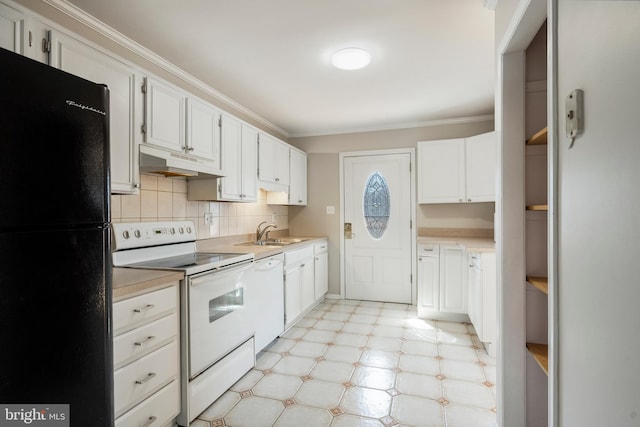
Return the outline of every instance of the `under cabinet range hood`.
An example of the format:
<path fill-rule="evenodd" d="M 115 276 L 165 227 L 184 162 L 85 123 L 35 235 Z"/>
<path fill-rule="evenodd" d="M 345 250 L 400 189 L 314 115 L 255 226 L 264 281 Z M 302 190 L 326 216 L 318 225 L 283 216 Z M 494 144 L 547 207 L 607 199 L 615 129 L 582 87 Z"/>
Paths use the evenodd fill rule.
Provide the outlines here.
<path fill-rule="evenodd" d="M 216 176 L 221 176 L 220 167 L 215 165 L 213 161 L 203 160 L 187 154 L 166 150 L 142 144 L 138 147 L 140 151 L 139 166 L 140 173 L 163 175 L 169 177 L 178 177 L 176 176 L 191 177 L 201 174 Z"/>

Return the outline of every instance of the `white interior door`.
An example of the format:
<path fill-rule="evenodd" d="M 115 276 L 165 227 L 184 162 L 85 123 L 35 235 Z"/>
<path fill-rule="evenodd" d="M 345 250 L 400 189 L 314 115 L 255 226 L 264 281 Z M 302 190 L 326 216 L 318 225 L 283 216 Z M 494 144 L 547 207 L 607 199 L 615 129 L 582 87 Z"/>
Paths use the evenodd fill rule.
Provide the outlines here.
<path fill-rule="evenodd" d="M 411 231 L 413 186 L 411 180 L 411 153 L 406 153 L 394 154 L 364 155 L 345 156 L 343 165 L 344 189 L 344 221 L 345 225 L 344 250 L 345 293 L 347 299 L 354 299 L 406 303 L 412 303 L 412 260 L 413 256 Z"/>

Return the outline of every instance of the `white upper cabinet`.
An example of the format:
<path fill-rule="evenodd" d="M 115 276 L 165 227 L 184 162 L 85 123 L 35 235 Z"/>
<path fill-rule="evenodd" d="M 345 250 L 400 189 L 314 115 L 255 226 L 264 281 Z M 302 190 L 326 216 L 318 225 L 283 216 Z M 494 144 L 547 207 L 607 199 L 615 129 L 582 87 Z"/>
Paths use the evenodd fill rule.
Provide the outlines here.
<path fill-rule="evenodd" d="M 467 138 L 463 138 L 444 140 L 418 142 L 418 203 L 457 203 L 488 202 L 495 201 L 496 152 L 495 131 Z"/>
<path fill-rule="evenodd" d="M 187 121 L 186 150 L 192 155 L 207 159 L 212 161 L 212 166 L 216 168 L 221 172 L 222 168 L 221 161 L 221 111 L 208 104 L 190 97 L 187 101 Z"/>
<path fill-rule="evenodd" d="M 4 4 L 0 4 L 0 47 L 5 49 L 25 56 L 43 63 L 49 63 L 49 53 L 52 46 L 49 42 L 50 36 L 50 29 L 41 22 L 26 15 Z"/>
<path fill-rule="evenodd" d="M 194 179 L 188 181 L 188 200 L 210 200 L 252 202 L 257 201 L 257 145 L 258 131 L 232 116 L 222 113 L 221 120 L 222 162 L 224 168 L 224 177 L 220 178 Z"/>
<path fill-rule="evenodd" d="M 262 181 L 274 183 L 282 185 L 289 185 L 289 145 L 286 144 L 264 133 L 259 133 L 259 166 L 258 179 Z"/>
<path fill-rule="evenodd" d="M 186 94 L 183 92 L 167 84 L 146 76 L 144 89 L 145 95 L 145 113 L 144 142 L 161 147 L 176 151 L 186 151 L 184 126 L 185 124 L 185 112 Z"/>
<path fill-rule="evenodd" d="M 140 117 L 143 106 L 136 104 L 135 95 L 136 88 L 141 79 L 140 74 L 125 64 L 87 45 L 63 34 L 52 32 L 52 38 L 51 65 L 55 67 L 93 82 L 107 85 L 110 93 L 109 122 L 111 166 L 110 173 L 112 193 L 126 194 L 137 193 L 139 185 L 137 141 L 137 135 L 134 118 L 136 114 Z"/>
<path fill-rule="evenodd" d="M 497 163 L 497 148 L 495 136 L 495 132 L 491 132 L 467 138 L 465 142 L 466 154 L 466 202 L 491 202 L 495 201 L 495 194 Z"/>
<path fill-rule="evenodd" d="M 0 4 L 0 47 L 13 52 L 22 54 L 23 52 L 22 37 L 24 25 L 24 18 L 23 14 L 5 5 Z"/>
<path fill-rule="evenodd" d="M 241 174 L 242 179 L 241 188 L 241 200 L 247 202 L 253 202 L 257 200 L 257 174 L 258 160 L 257 143 L 258 135 L 255 129 L 247 125 L 243 124 L 241 128 L 242 155 Z"/>
<path fill-rule="evenodd" d="M 419 203 L 456 203 L 463 202 L 465 197 L 465 139 L 444 140 L 418 142 L 418 175 Z"/>
<path fill-rule="evenodd" d="M 242 123 L 234 118 L 230 116 L 223 114 L 221 120 L 222 150 L 223 156 L 222 161 L 225 172 L 225 177 L 218 180 L 219 184 L 219 200 L 241 201 L 243 192 L 243 160 Z"/>
<path fill-rule="evenodd" d="M 307 205 L 307 157 L 306 153 L 291 148 L 290 151 L 290 174 L 289 197 L 289 205 Z"/>

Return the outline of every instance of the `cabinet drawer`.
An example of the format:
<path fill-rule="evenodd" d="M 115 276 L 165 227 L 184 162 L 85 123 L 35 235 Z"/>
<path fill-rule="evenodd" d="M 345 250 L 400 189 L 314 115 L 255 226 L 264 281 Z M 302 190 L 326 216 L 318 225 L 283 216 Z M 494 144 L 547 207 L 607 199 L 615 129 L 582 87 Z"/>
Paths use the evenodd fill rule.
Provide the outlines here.
<path fill-rule="evenodd" d="M 314 254 L 318 254 L 320 253 L 327 252 L 328 245 L 327 241 L 325 241 L 318 243 L 314 244 Z"/>
<path fill-rule="evenodd" d="M 439 245 L 427 244 L 418 244 L 418 254 L 417 254 L 419 257 L 424 256 L 439 256 Z"/>
<path fill-rule="evenodd" d="M 170 382 L 178 379 L 178 352 L 177 343 L 174 341 L 169 344 L 116 371 L 114 375 L 114 399 L 115 413 L 117 417 Z"/>
<path fill-rule="evenodd" d="M 174 381 L 120 417 L 115 422 L 115 427 L 159 427 L 164 425 L 172 418 L 180 412 L 180 390 L 178 381 Z"/>
<path fill-rule="evenodd" d="M 171 341 L 176 339 L 178 332 L 177 313 L 173 313 L 162 318 L 120 335 L 114 338 L 114 369 L 118 369 L 127 363 L 135 359 L 151 352 L 157 349 Z"/>
<path fill-rule="evenodd" d="M 302 261 L 312 257 L 314 254 L 314 249 L 312 245 L 299 249 L 293 250 L 294 251 L 285 252 L 285 268 Z"/>
<path fill-rule="evenodd" d="M 175 286 L 152 292 L 115 303 L 113 307 L 113 323 L 114 337 L 125 331 L 163 316 L 177 310 L 177 291 Z"/>

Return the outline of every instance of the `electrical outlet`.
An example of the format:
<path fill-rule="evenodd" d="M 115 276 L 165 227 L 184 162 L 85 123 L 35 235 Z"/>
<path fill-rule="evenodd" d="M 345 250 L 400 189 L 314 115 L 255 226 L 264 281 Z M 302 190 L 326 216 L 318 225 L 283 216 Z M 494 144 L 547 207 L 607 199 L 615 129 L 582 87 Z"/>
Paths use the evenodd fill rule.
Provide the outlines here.
<path fill-rule="evenodd" d="M 334 215 L 335 213 L 335 206 L 326 206 L 326 214 L 329 215 Z"/>
<path fill-rule="evenodd" d="M 214 218 L 214 214 L 212 213 L 205 213 L 204 216 L 204 220 L 205 224 L 209 225 L 212 224 Z"/>

